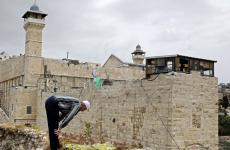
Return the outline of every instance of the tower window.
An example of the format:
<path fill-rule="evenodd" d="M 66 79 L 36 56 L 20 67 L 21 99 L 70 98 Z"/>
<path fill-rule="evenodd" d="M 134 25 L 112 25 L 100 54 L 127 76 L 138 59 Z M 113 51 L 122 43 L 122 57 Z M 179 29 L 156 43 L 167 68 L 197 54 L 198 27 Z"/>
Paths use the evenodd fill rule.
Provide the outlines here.
<path fill-rule="evenodd" d="M 32 114 L 32 106 L 27 106 L 26 110 L 26 114 Z"/>

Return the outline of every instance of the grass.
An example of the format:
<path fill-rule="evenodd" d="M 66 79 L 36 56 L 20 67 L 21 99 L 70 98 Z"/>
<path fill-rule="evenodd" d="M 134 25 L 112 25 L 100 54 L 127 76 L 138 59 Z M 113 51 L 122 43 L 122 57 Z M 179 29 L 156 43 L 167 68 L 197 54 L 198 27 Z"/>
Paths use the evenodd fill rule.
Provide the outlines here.
<path fill-rule="evenodd" d="M 116 148 L 108 144 L 101 144 L 87 145 L 71 144 L 65 144 L 63 148 L 65 150 L 116 150 Z"/>

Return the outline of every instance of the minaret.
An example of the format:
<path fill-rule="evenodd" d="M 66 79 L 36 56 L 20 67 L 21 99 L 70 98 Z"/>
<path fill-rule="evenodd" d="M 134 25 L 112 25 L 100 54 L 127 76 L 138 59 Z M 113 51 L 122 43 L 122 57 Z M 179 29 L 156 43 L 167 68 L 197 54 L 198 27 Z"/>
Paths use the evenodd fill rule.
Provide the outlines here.
<path fill-rule="evenodd" d="M 26 87 L 32 87 L 37 86 L 37 81 L 40 75 L 43 71 L 42 58 L 42 31 L 45 26 L 45 18 L 47 15 L 39 10 L 39 8 L 36 4 L 36 0 L 35 1 L 35 2 L 30 8 L 22 17 L 23 19 L 24 17 L 24 28 L 26 33 L 25 48 L 24 75 L 23 85 Z"/>
<path fill-rule="evenodd" d="M 145 57 L 145 53 L 142 49 L 141 51 L 141 46 L 139 44 L 136 46 L 136 50 L 133 50 L 135 51 L 131 53 L 132 55 L 133 63 L 136 64 L 143 64 L 143 62 Z"/>
<path fill-rule="evenodd" d="M 36 0 L 35 1 L 35 2 L 30 8 L 30 10 L 25 13 L 22 17 L 23 19 L 24 17 L 24 28 L 26 32 L 25 51 L 25 56 L 30 56 L 41 57 L 42 51 L 42 31 L 45 26 L 45 18 L 47 15 L 39 10 L 39 8 L 36 4 Z"/>

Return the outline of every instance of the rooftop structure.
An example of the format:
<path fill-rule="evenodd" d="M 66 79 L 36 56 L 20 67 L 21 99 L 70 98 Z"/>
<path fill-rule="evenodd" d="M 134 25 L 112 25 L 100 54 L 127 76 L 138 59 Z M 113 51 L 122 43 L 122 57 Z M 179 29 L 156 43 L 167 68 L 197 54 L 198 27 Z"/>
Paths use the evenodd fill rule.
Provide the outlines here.
<path fill-rule="evenodd" d="M 146 76 L 147 78 L 151 77 L 151 75 L 155 74 L 173 72 L 171 71 L 177 72 L 190 73 L 190 71 L 200 71 L 201 75 L 214 76 L 214 63 L 216 63 L 218 61 L 199 58 L 192 57 L 180 55 L 176 54 L 178 55 L 169 55 L 163 56 L 147 57 L 146 60 Z"/>

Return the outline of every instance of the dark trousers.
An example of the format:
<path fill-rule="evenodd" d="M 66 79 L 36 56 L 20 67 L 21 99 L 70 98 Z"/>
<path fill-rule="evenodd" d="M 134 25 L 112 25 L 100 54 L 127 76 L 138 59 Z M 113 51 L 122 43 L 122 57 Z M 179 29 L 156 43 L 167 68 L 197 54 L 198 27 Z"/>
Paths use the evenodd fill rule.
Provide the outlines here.
<path fill-rule="evenodd" d="M 58 137 L 54 132 L 55 129 L 58 129 L 59 112 L 58 107 L 58 103 L 55 98 L 55 97 L 52 96 L 50 97 L 46 100 L 45 105 L 47 117 L 48 126 L 49 134 L 50 146 L 51 150 L 58 150 L 56 149 L 60 148 Z"/>

